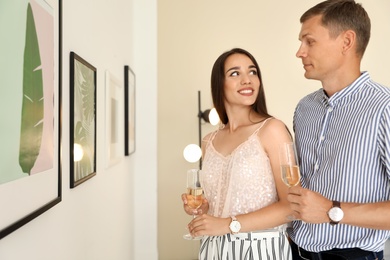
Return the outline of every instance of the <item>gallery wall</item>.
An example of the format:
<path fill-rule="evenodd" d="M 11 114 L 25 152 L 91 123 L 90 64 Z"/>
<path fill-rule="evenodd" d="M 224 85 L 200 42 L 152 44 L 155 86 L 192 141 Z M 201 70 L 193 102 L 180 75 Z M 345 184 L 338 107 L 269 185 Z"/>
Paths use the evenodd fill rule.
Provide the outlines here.
<path fill-rule="evenodd" d="M 180 195 L 185 189 L 185 171 L 198 165 L 185 162 L 182 155 L 183 148 L 190 143 L 197 143 L 197 91 L 202 90 L 202 109 L 211 107 L 209 80 L 211 65 L 220 53 L 235 46 L 245 47 L 256 56 L 262 69 L 270 112 L 291 126 L 291 118 L 295 104 L 302 96 L 319 87 L 317 82 L 304 80 L 300 61 L 294 57 L 299 43 L 297 39 L 299 28 L 298 18 L 302 12 L 319 1 L 283 1 L 283 9 L 278 1 L 247 1 L 238 5 L 236 1 L 196 1 L 166 0 L 158 2 L 154 0 L 63 0 L 63 55 L 62 84 L 63 88 L 62 111 L 62 201 L 46 212 L 4 238 L 0 240 L 0 260 L 24 259 L 47 260 L 151 259 L 170 260 L 196 259 L 198 243 L 181 239 L 190 217 L 183 213 Z M 97 175 L 74 189 L 69 189 L 69 51 L 73 51 L 97 67 L 97 154 Z M 109 69 L 117 78 L 123 79 L 123 65 L 130 65 L 136 74 L 136 152 L 108 169 L 105 165 L 104 71 Z M 386 48 L 390 45 L 389 11 L 390 3 L 386 0 L 361 0 L 370 14 L 373 23 L 372 38 L 363 63 L 363 69 L 369 70 L 375 80 L 390 86 L 390 81 L 387 74 L 390 55 Z M 202 127 L 204 133 L 215 129 L 205 123 Z"/>
<path fill-rule="evenodd" d="M 62 89 L 61 124 L 62 128 L 61 145 L 61 182 L 62 195 L 61 202 L 0 240 L 0 259 L 5 260 L 25 259 L 38 260 L 55 260 L 157 259 L 157 138 L 157 78 L 157 68 L 156 63 L 157 51 L 156 10 L 156 0 L 89 0 L 85 1 L 67 0 L 62 2 Z M 74 188 L 70 188 L 70 131 L 69 127 L 70 121 L 70 84 L 69 53 L 74 52 L 97 68 L 96 102 L 97 138 L 96 175 Z M 105 72 L 109 71 L 112 76 L 118 79 L 121 91 L 124 86 L 124 65 L 129 65 L 136 75 L 136 152 L 128 156 L 122 156 L 108 167 L 106 163 L 107 150 L 105 133 L 108 125 L 106 118 Z M 120 142 L 120 150 L 124 152 L 124 129 L 120 129 L 118 137 Z M 25 199 L 33 203 L 39 198 L 37 193 Z M 50 4 L 58 8 L 58 1 L 48 0 Z M 0 6 L 0 17 L 7 11 Z M 59 17 L 54 13 L 56 21 Z M 15 211 L 19 207 L 15 204 Z"/>

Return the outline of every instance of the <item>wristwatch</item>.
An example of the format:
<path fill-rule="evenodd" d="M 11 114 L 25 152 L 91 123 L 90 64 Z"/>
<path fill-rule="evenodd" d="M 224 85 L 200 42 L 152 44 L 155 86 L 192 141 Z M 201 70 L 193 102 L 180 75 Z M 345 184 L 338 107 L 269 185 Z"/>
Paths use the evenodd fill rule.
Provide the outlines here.
<path fill-rule="evenodd" d="M 232 234 L 236 234 L 239 233 L 240 229 L 241 229 L 241 225 L 239 221 L 237 220 L 235 216 L 231 216 L 232 221 L 231 222 L 229 226 L 230 229 Z"/>
<path fill-rule="evenodd" d="M 340 206 L 340 202 L 336 201 L 333 201 L 333 205 L 331 209 L 328 212 L 328 216 L 330 220 L 330 225 L 335 225 L 339 223 L 342 219 L 344 217 L 344 213 Z"/>

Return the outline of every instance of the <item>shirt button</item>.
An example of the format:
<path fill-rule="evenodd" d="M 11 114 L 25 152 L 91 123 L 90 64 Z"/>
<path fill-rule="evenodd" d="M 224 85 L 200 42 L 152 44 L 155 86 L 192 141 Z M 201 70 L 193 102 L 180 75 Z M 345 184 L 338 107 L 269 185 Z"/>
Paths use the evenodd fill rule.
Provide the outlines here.
<path fill-rule="evenodd" d="M 316 171 L 320 168 L 319 167 L 318 164 L 315 164 L 315 167 L 314 167 Z"/>
<path fill-rule="evenodd" d="M 328 112 L 332 112 L 333 110 L 333 108 L 328 108 Z"/>
<path fill-rule="evenodd" d="M 326 138 L 324 136 L 321 136 L 320 140 L 322 141 Z"/>

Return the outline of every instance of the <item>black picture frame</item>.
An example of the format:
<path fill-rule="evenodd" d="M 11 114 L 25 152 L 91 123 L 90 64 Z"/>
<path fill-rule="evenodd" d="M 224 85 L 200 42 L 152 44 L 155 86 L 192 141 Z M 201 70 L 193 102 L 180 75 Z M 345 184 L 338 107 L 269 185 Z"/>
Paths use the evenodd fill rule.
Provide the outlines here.
<path fill-rule="evenodd" d="M 88 180 L 96 175 L 96 127 L 97 123 L 96 114 L 96 109 L 97 69 L 92 65 L 74 52 L 70 52 L 70 139 L 70 188 L 73 188 Z"/>
<path fill-rule="evenodd" d="M 50 74 L 47 82 L 42 75 L 43 86 L 43 125 L 50 125 L 50 132 L 42 131 L 42 143 L 51 140 L 52 144 L 48 150 L 50 151 L 45 157 L 50 157 L 51 166 L 42 170 L 28 176 L 5 183 L 0 184 L 0 196 L 4 198 L 0 203 L 1 212 L 0 223 L 0 239 L 2 239 L 16 230 L 20 228 L 61 202 L 62 198 L 61 173 L 61 123 L 62 61 L 62 0 L 52 2 L 53 6 L 46 2 L 41 6 L 31 4 L 26 2 L 25 9 L 17 11 L 25 14 L 27 9 L 27 20 L 35 21 L 26 27 L 26 32 L 22 32 L 27 34 L 31 37 L 30 29 L 43 31 L 46 38 L 41 38 L 38 45 L 36 39 L 32 41 L 26 37 L 25 44 L 25 49 L 30 48 L 39 48 L 40 56 L 40 65 L 39 70 L 45 71 Z M 38 6 L 39 10 L 52 9 L 52 13 L 47 12 L 42 18 L 42 11 L 39 19 L 33 15 Z M 8 117 L 20 117 L 20 111 L 8 111 Z M 23 77 L 23 93 L 25 83 L 33 85 L 30 77 Z M 5 9 L 8 3 L 16 4 L 19 6 L 25 6 L 12 0 L 2 3 Z M 45 48 L 41 46 L 42 40 L 48 46 L 53 46 L 53 48 Z M 9 60 L 3 57 L 0 63 L 5 61 L 9 66 Z M 17 73 L 15 71 L 2 71 L 7 74 Z M 22 88 L 18 85 L 14 85 L 9 89 Z M 46 101 L 50 103 L 51 110 L 48 108 Z M 49 59 L 43 58 L 43 51 Z M 45 92 L 50 93 L 47 99 Z M 47 119 L 50 123 L 44 124 Z M 46 36 L 52 35 L 54 39 Z M 2 164 L 0 171 L 4 170 Z M 47 116 L 47 111 L 49 111 L 50 116 Z M 1 117 L 3 124 L 5 120 Z M 21 140 L 20 143 L 27 144 Z M 45 61 L 49 66 L 44 65 Z M 24 53 L 19 53 L 22 57 Z M 32 113 L 36 115 L 36 110 Z M 1 149 L 7 149 L 6 146 Z M 30 196 L 35 199 L 29 199 Z"/>
<path fill-rule="evenodd" d="M 136 146 L 136 142 L 135 138 L 136 136 L 135 129 L 136 117 L 135 119 L 136 99 L 136 76 L 133 70 L 128 65 L 124 65 L 124 81 L 125 83 L 124 92 L 125 103 L 124 101 L 125 131 L 125 155 L 128 156 L 135 152 Z"/>

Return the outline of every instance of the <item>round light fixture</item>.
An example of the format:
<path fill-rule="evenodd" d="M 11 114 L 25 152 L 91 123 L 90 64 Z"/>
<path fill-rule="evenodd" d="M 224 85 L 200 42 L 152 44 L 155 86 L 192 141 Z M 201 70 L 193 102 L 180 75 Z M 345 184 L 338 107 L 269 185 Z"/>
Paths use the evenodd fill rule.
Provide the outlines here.
<path fill-rule="evenodd" d="M 194 144 L 190 144 L 186 146 L 183 151 L 183 155 L 186 161 L 193 163 L 198 161 L 201 158 L 202 154 L 201 148 L 198 145 Z"/>

